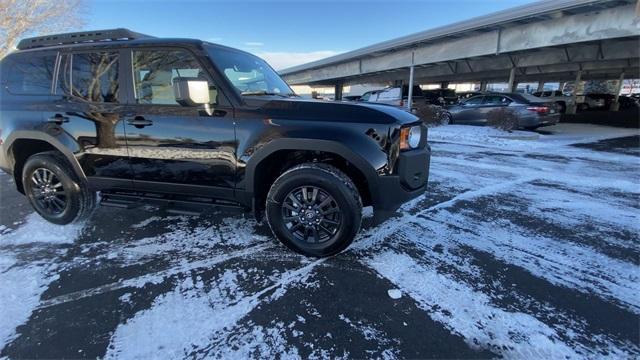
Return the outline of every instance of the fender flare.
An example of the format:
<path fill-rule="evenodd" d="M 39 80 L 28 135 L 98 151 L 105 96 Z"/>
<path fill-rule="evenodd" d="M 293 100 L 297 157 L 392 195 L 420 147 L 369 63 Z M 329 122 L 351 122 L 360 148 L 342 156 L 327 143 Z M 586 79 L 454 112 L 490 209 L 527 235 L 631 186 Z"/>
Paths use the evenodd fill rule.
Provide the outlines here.
<path fill-rule="evenodd" d="M 18 140 L 39 140 L 47 143 L 63 154 L 74 170 L 76 174 L 81 181 L 86 182 L 87 180 L 86 176 L 76 157 L 74 155 L 62 142 L 55 137 L 46 133 L 40 131 L 18 130 L 11 133 L 7 138 L 4 144 L 5 150 L 5 154 L 6 159 L 11 159 L 11 164 L 12 170 L 15 165 L 15 159 L 10 152 L 12 149 L 14 142 Z M 21 174 L 14 174 L 14 176 L 21 176 Z"/>
<path fill-rule="evenodd" d="M 375 198 L 375 192 L 378 183 L 376 170 L 367 160 L 344 145 L 338 142 L 330 140 L 308 139 L 296 139 L 283 138 L 274 140 L 263 146 L 252 156 L 246 164 L 245 170 L 244 189 L 249 193 L 253 193 L 255 186 L 255 169 L 266 158 L 276 152 L 282 150 L 291 150 L 320 151 L 335 154 L 345 159 L 355 166 L 366 178 L 370 194 Z"/>

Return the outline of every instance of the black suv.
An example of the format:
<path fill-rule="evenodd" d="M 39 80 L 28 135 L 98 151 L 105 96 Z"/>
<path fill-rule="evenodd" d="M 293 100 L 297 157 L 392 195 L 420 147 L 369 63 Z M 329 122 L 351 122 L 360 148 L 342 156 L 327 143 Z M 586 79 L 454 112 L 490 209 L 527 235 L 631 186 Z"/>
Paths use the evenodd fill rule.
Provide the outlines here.
<path fill-rule="evenodd" d="M 263 212 L 274 235 L 292 250 L 311 256 L 328 256 L 347 248 L 360 228 L 362 207 L 372 205 L 377 221 L 426 190 L 430 155 L 426 129 L 417 117 L 399 109 L 383 105 L 336 103 L 300 99 L 266 62 L 248 53 L 196 39 L 160 39 L 120 29 L 36 37 L 20 41 L 17 50 L 0 61 L 0 168 L 14 176 L 17 190 L 26 195 L 37 212 L 52 223 L 65 224 L 88 217 L 98 201 L 97 191 L 101 191 L 100 204 L 130 208 L 149 202 L 187 211 L 195 206 L 228 206 L 251 210 L 260 218 Z"/>

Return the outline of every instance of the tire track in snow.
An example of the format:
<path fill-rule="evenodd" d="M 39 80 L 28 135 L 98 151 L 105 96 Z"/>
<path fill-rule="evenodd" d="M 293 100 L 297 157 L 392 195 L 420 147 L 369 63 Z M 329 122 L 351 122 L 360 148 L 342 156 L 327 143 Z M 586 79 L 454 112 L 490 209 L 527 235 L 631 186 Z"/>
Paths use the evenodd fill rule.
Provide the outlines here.
<path fill-rule="evenodd" d="M 475 291 L 464 283 L 439 273 L 435 268 L 429 268 L 420 265 L 410 256 L 392 251 L 387 251 L 373 255 L 370 259 L 362 259 L 366 264 L 396 285 L 415 300 L 431 318 L 440 323 L 454 333 L 462 335 L 470 346 L 477 349 L 487 349 L 510 358 L 556 358 L 577 357 L 577 353 L 563 342 L 553 329 L 528 314 L 504 311 L 492 304 L 490 298 L 484 293 Z"/>
<path fill-rule="evenodd" d="M 110 359 L 123 357 L 132 358 L 146 358 L 153 357 L 160 352 L 168 358 L 187 357 L 208 357 L 195 355 L 210 351 L 207 348 L 214 337 L 224 336 L 225 329 L 229 328 L 245 317 L 262 303 L 272 301 L 283 296 L 288 288 L 308 278 L 316 267 L 326 260 L 320 259 L 293 270 L 289 270 L 279 276 L 273 284 L 251 294 L 244 294 L 233 279 L 237 275 L 228 273 L 232 280 L 222 280 L 215 284 L 226 288 L 222 292 L 217 286 L 207 293 L 202 286 L 188 287 L 179 287 L 155 300 L 154 304 L 151 308 L 140 312 L 123 324 L 119 325 L 113 335 L 105 358 Z M 213 321 L 202 321 L 205 319 L 216 319 Z"/>
<path fill-rule="evenodd" d="M 235 258 L 250 256 L 265 251 L 274 247 L 263 244 L 250 248 L 216 255 L 208 259 L 186 263 L 158 272 L 144 275 L 117 282 L 107 284 L 94 288 L 78 291 L 42 301 L 37 308 L 44 308 L 63 304 L 69 302 L 101 294 L 126 288 L 139 288 L 150 283 L 159 283 L 170 277 L 196 270 L 206 268 L 210 268 Z"/>
<path fill-rule="evenodd" d="M 640 347 L 635 342 L 639 333 L 633 320 L 634 314 L 592 294 L 581 295 L 577 289 L 553 285 L 545 280 L 488 253 L 468 247 L 462 240 L 465 236 L 432 236 L 431 232 L 418 224 L 411 224 L 395 235 L 385 246 L 385 251 L 411 253 L 417 265 L 459 281 L 478 292 L 484 293 L 490 300 L 493 306 L 508 312 L 525 313 L 534 317 L 551 328 L 565 343 L 583 356 L 593 357 L 602 354 L 625 356 L 632 353 L 640 353 Z M 603 315 L 621 319 L 618 323 L 613 323 L 592 313 L 596 307 Z"/>
<path fill-rule="evenodd" d="M 468 217 L 445 210 L 439 213 L 431 214 L 417 223 L 424 227 L 426 231 L 491 254 L 507 263 L 519 266 L 529 272 L 554 284 L 576 289 L 589 294 L 596 294 L 602 298 L 616 303 L 640 315 L 640 303 L 637 295 L 640 291 L 640 272 L 630 263 L 611 258 L 590 248 L 524 232 L 521 228 L 508 224 L 484 224 L 470 221 Z"/>
<path fill-rule="evenodd" d="M 23 224 L 15 230 L 0 234 L 0 283 L 2 287 L 0 294 L 0 307 L 2 314 L 2 320 L 0 324 L 0 350 L 20 335 L 16 333 L 17 327 L 25 323 L 37 308 L 42 294 L 46 291 L 50 283 L 57 279 L 58 264 L 54 260 L 64 254 L 67 250 L 69 243 L 73 243 L 82 231 L 83 224 L 78 224 L 67 226 L 59 226 L 47 222 L 37 214 L 33 213 L 28 216 Z"/>

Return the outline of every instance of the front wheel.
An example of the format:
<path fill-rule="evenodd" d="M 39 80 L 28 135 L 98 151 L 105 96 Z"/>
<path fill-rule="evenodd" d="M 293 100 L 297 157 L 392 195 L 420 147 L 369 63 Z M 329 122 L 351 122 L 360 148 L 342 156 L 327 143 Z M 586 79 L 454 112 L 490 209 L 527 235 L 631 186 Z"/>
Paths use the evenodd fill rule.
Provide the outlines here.
<path fill-rule="evenodd" d="M 338 169 L 328 164 L 306 163 L 292 168 L 283 173 L 272 185 L 267 197 L 266 216 L 270 227 L 275 236 L 285 245 L 295 251 L 308 256 L 321 257 L 333 255 L 348 247 L 359 230 L 361 222 L 362 204 L 358 191 L 351 179 Z"/>
<path fill-rule="evenodd" d="M 71 167 L 63 156 L 55 152 L 47 152 L 34 155 L 28 158 L 23 168 L 22 179 L 25 192 L 33 208 L 44 218 L 50 222 L 61 225 L 82 220 L 89 216 L 95 207 L 96 203 L 96 194 L 88 189 L 86 185 L 80 182 Z"/>
<path fill-rule="evenodd" d="M 443 125 L 448 125 L 452 123 L 452 118 L 451 114 L 447 112 L 443 112 L 440 117 L 440 124 Z"/>

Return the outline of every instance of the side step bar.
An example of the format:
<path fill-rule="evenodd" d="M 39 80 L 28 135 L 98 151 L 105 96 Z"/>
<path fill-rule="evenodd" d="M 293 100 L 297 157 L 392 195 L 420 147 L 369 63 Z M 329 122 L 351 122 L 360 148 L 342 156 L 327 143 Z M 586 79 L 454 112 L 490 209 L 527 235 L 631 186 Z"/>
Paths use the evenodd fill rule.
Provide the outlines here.
<path fill-rule="evenodd" d="M 146 205 L 156 205 L 168 212 L 186 215 L 198 215 L 207 210 L 213 208 L 220 208 L 230 210 L 246 211 L 246 208 L 235 202 L 209 198 L 182 196 L 154 193 L 116 191 L 111 191 L 107 192 L 102 192 L 100 205 L 127 209 L 131 209 Z"/>

